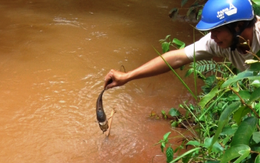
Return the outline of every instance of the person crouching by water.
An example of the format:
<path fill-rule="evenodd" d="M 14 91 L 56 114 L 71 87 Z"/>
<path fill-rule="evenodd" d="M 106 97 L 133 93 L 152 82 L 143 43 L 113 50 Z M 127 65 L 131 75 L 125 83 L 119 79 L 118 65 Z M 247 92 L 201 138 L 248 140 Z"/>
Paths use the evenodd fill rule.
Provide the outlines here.
<path fill-rule="evenodd" d="M 172 50 L 163 54 L 163 58 L 175 69 L 180 67 L 193 61 L 193 57 L 195 56 L 196 60 L 209 59 L 216 56 L 226 58 L 238 69 L 242 71 L 247 69 L 248 65 L 245 64 L 245 60 L 253 58 L 252 54 L 246 53 L 250 46 L 241 46 L 240 36 L 249 42 L 253 53 L 257 53 L 260 49 L 260 17 L 254 15 L 252 4 L 249 0 L 208 0 L 205 5 L 202 11 L 202 15 L 201 19 L 196 26 L 196 29 L 203 31 L 209 31 L 209 33 L 193 44 L 187 46 L 183 49 L 176 50 Z M 104 88 L 111 88 L 123 85 L 132 80 L 158 75 L 169 71 L 169 68 L 162 59 L 158 56 L 137 68 L 128 72 L 122 72 L 111 69 L 105 77 L 105 81 Z M 107 83 L 112 79 L 113 83 Z"/>

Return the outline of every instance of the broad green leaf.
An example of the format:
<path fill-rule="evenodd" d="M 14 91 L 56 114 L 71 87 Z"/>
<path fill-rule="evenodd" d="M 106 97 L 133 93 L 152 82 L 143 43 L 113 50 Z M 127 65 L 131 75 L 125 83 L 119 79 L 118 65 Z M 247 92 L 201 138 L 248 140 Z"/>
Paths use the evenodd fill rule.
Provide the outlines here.
<path fill-rule="evenodd" d="M 163 137 L 164 142 L 165 141 L 168 140 L 168 138 L 171 133 L 172 132 L 170 132 L 166 133 Z M 167 141 L 167 142 L 168 142 L 169 141 Z"/>
<path fill-rule="evenodd" d="M 260 163 L 260 155 L 258 155 L 255 159 L 254 163 Z"/>
<path fill-rule="evenodd" d="M 164 152 L 164 148 L 166 147 L 166 143 L 168 142 L 168 138 L 171 132 L 166 133 L 163 137 L 163 140 L 160 140 L 161 146 L 161 151 Z"/>
<path fill-rule="evenodd" d="M 251 96 L 250 92 L 246 90 L 243 90 L 238 92 L 241 98 L 245 100 L 249 100 L 250 96 Z"/>
<path fill-rule="evenodd" d="M 231 144 L 229 142 L 232 136 L 227 136 L 223 139 L 222 140 L 222 145 Z"/>
<path fill-rule="evenodd" d="M 190 141 L 185 145 L 190 145 L 194 146 L 194 147 L 202 145 L 197 141 Z"/>
<path fill-rule="evenodd" d="M 161 113 L 164 115 L 167 113 L 163 110 L 161 110 Z"/>
<path fill-rule="evenodd" d="M 169 146 L 166 151 L 167 163 L 168 163 L 173 160 L 174 151 L 173 151 L 172 147 Z"/>
<path fill-rule="evenodd" d="M 255 110 L 259 112 L 260 114 L 260 103 L 259 103 L 255 105 Z"/>
<path fill-rule="evenodd" d="M 257 74 L 259 75 L 249 77 L 247 78 L 251 81 L 258 80 L 260 80 L 260 74 Z"/>
<path fill-rule="evenodd" d="M 256 87 L 260 87 L 260 80 L 254 80 L 251 84 L 251 85 Z"/>
<path fill-rule="evenodd" d="M 249 142 L 252 135 L 255 130 L 257 122 L 257 118 L 253 117 L 249 117 L 247 118 L 243 121 L 242 121 L 237 130 L 233 138 L 232 139 L 231 146 L 237 145 L 238 144 L 242 144 L 249 145 Z"/>
<path fill-rule="evenodd" d="M 259 63 L 255 63 L 251 64 L 249 69 L 250 71 L 254 71 L 259 72 L 260 68 L 260 63 L 258 62 Z M 260 13 L 260 6 L 258 5 L 253 4 L 253 7 L 255 14 L 259 15 Z M 256 55 L 259 57 L 260 55 L 260 51 L 258 51 Z M 254 57 L 254 59 L 258 61 L 258 58 Z M 255 1 L 257 2 L 259 0 Z"/>
<path fill-rule="evenodd" d="M 230 78 L 222 84 L 221 88 L 224 88 L 228 86 L 233 83 L 246 78 L 253 76 L 253 71 L 244 71 L 240 73 L 239 74 L 234 76 Z"/>
<path fill-rule="evenodd" d="M 178 126 L 178 122 L 176 121 L 175 121 L 171 123 L 171 127 L 177 127 Z"/>
<path fill-rule="evenodd" d="M 238 95 L 234 94 L 230 95 L 228 98 L 228 100 L 233 100 L 231 101 L 236 100 L 240 100 L 240 98 L 241 96 L 241 98 L 248 101 L 251 95 L 249 91 L 245 90 L 240 90 L 242 91 L 237 90 L 235 91 L 240 91 L 238 93 L 239 95 L 240 97 L 238 97 Z M 234 87 L 233 89 L 235 89 Z"/>
<path fill-rule="evenodd" d="M 211 144 L 213 138 L 206 137 L 204 140 L 204 144 L 202 145 L 206 148 L 209 148 Z"/>
<path fill-rule="evenodd" d="M 172 43 L 176 44 L 177 45 L 179 49 L 181 49 L 185 47 L 185 43 L 181 41 L 176 38 L 175 37 L 172 41 Z"/>
<path fill-rule="evenodd" d="M 260 132 L 255 132 L 254 131 L 253 136 L 252 138 L 254 142 L 258 144 L 260 141 Z"/>
<path fill-rule="evenodd" d="M 259 100 L 260 96 L 260 87 L 256 89 L 255 89 L 250 98 L 250 102 L 249 103 L 256 101 L 254 100 Z"/>
<path fill-rule="evenodd" d="M 222 156 L 221 161 L 220 163 L 226 163 L 240 156 L 240 158 L 244 158 L 243 159 L 247 157 L 250 153 L 250 147 L 248 145 L 242 144 L 238 144 L 234 146 L 233 146 L 225 151 L 224 155 Z"/>
<path fill-rule="evenodd" d="M 227 100 L 232 101 L 236 100 L 240 100 L 240 99 L 236 94 L 233 94 L 229 95 Z"/>
<path fill-rule="evenodd" d="M 168 52 L 170 49 L 170 43 L 166 42 L 164 42 L 163 41 L 162 46 L 163 53 Z"/>
<path fill-rule="evenodd" d="M 253 3 L 259 6 L 260 6 L 260 0 L 252 0 Z"/>
<path fill-rule="evenodd" d="M 252 4 L 255 15 L 258 15 L 259 17 L 260 13 L 260 9 L 259 5 L 255 4 Z M 258 1 L 259 0 L 257 0 L 257 1 Z"/>
<path fill-rule="evenodd" d="M 191 68 L 186 72 L 185 77 L 187 77 L 194 72 L 194 68 Z"/>
<path fill-rule="evenodd" d="M 224 150 L 222 146 L 217 142 L 215 142 L 212 149 L 213 152 L 219 152 Z M 210 137 L 206 137 L 204 140 L 204 145 L 203 145 L 205 148 L 209 148 L 212 142 L 213 138 L 214 137 L 208 138 Z"/>
<path fill-rule="evenodd" d="M 180 113 L 177 109 L 173 108 L 171 108 L 169 112 L 169 116 L 170 115 L 173 117 L 179 116 L 180 114 Z"/>
<path fill-rule="evenodd" d="M 238 126 L 232 127 L 234 126 L 225 126 L 222 131 L 220 135 L 225 135 L 230 136 L 234 135 L 235 131 L 236 133 L 237 127 Z"/>
<path fill-rule="evenodd" d="M 250 152 L 250 150 L 244 150 L 242 151 L 241 151 L 238 153 L 242 155 L 233 163 L 239 163 L 249 156 Z"/>
<path fill-rule="evenodd" d="M 161 146 L 161 151 L 164 152 L 165 144 L 166 146 L 165 142 L 162 142 L 160 148 Z"/>
<path fill-rule="evenodd" d="M 219 119 L 218 126 L 217 130 L 213 138 L 210 148 L 212 148 L 213 145 L 217 140 L 219 136 L 222 131 L 223 128 L 227 123 L 231 114 L 239 108 L 240 102 L 236 101 L 238 102 L 235 102 L 231 104 L 228 106 L 227 107 L 222 113 Z"/>
<path fill-rule="evenodd" d="M 258 62 L 256 63 L 254 63 L 250 64 L 250 66 L 249 70 L 252 71 L 259 71 L 260 69 L 260 63 Z"/>
<path fill-rule="evenodd" d="M 242 106 L 234 113 L 233 118 L 238 125 L 239 125 L 242 120 L 242 119 L 245 115 L 251 111 L 247 106 Z"/>
<path fill-rule="evenodd" d="M 200 101 L 198 105 L 203 109 L 204 109 L 204 108 L 209 101 L 213 99 L 216 95 L 220 93 L 222 90 L 219 90 L 219 86 L 215 86 L 207 95 L 203 96 L 203 97 Z"/>

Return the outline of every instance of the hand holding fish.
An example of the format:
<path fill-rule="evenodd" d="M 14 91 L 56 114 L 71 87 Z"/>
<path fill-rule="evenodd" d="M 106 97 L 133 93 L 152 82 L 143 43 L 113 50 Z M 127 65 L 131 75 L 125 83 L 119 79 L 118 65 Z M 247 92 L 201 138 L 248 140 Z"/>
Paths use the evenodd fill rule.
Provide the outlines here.
<path fill-rule="evenodd" d="M 128 75 L 128 73 L 123 72 L 112 69 L 105 77 L 105 80 L 104 89 L 109 89 L 114 87 L 119 86 L 126 84 L 129 80 Z"/>

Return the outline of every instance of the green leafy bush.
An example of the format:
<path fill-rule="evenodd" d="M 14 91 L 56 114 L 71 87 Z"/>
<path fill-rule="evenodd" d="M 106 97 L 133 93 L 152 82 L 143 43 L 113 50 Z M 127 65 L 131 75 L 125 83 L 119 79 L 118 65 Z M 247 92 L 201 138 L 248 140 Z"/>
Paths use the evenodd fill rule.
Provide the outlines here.
<path fill-rule="evenodd" d="M 195 73 L 206 83 L 202 88 L 203 92 L 199 97 L 199 101 L 197 105 L 189 105 L 185 103 L 180 105 L 181 108 L 186 110 L 186 115 L 181 115 L 177 109 L 172 108 L 168 113 L 173 117 L 177 117 L 176 121 L 170 122 L 173 129 L 183 137 L 182 143 L 177 148 L 173 149 L 170 139 L 175 139 L 170 137 L 170 132 L 164 135 L 163 139 L 159 141 L 163 153 L 166 148 L 167 163 L 171 163 L 180 161 L 184 163 L 193 162 L 220 163 L 233 162 L 245 162 L 243 163 L 259 162 L 260 158 L 260 133 L 259 129 L 260 97 L 260 51 L 256 54 L 251 53 L 256 57 L 252 60 L 246 62 L 251 65 L 248 70 L 236 74 L 230 64 L 226 62 L 204 61 L 196 62 L 192 63 L 188 71 L 188 75 Z M 174 129 L 180 123 L 192 133 L 192 137 L 186 136 Z M 168 35 L 167 38 L 161 41 L 163 50 L 169 50 L 169 46 L 175 44 Z M 179 155 L 178 151 L 182 150 L 185 146 L 192 146 L 191 150 L 187 150 L 184 154 Z"/>

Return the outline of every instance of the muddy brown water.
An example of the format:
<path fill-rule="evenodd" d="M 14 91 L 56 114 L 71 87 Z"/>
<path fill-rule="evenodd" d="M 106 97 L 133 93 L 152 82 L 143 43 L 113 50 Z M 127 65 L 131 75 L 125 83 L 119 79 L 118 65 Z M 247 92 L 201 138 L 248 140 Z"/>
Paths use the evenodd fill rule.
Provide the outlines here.
<path fill-rule="evenodd" d="M 154 146 L 162 137 L 165 133 L 171 130 L 168 122 L 163 120 L 154 120 L 149 118 L 150 111 L 154 111 L 159 114 L 161 110 L 168 110 L 172 107 L 176 107 L 185 100 L 192 102 L 192 97 L 172 73 L 167 73 L 156 77 L 132 81 L 124 86 L 108 90 L 103 95 L 104 108 L 108 115 L 114 107 L 117 112 L 114 117 L 110 137 L 106 139 L 97 125 L 95 114 L 95 101 L 103 88 L 104 76 L 111 68 L 118 69 L 123 65 L 127 71 L 132 69 L 157 56 L 153 46 L 161 52 L 159 40 L 169 34 L 188 43 L 192 42 L 193 29 L 188 23 L 182 22 L 175 23 L 169 19 L 168 13 L 172 7 L 180 7 L 180 1 L 158 0 L 145 1 L 129 0 L 124 1 L 64 0 L 0 0 L 0 128 L 0 163 L 27 163 L 31 162 L 44 163 L 90 163 L 109 162 L 113 163 L 148 162 L 162 162 L 163 158 L 160 151 L 160 146 Z M 188 84 L 193 85 L 192 80 L 186 80 Z M 183 76 L 184 72 L 177 70 Z M 173 131 L 173 136 L 177 134 Z"/>

